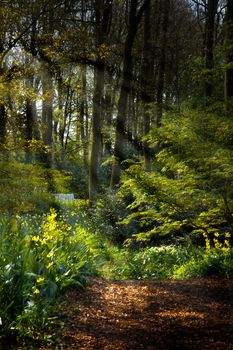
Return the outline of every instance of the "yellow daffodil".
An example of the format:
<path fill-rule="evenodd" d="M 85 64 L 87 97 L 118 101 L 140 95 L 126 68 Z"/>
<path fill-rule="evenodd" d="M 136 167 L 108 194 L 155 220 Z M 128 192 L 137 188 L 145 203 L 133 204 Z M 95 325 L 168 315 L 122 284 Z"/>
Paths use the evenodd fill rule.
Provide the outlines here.
<path fill-rule="evenodd" d="M 38 288 L 34 288 L 33 293 L 33 294 L 37 295 L 41 293 L 40 292 Z"/>
<path fill-rule="evenodd" d="M 51 262 L 47 265 L 47 269 L 48 269 L 53 266 L 53 262 Z"/>
<path fill-rule="evenodd" d="M 44 282 L 44 278 L 41 277 L 37 279 L 36 282 L 39 283 L 40 283 Z"/>
<path fill-rule="evenodd" d="M 53 257 L 54 253 L 52 250 L 47 254 L 48 259 L 49 258 Z"/>

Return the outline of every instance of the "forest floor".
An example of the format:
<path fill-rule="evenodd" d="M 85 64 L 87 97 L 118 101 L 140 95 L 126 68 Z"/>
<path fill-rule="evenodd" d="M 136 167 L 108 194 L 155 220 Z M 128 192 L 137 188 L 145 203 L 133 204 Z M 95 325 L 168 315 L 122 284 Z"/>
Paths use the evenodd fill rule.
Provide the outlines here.
<path fill-rule="evenodd" d="M 153 349 L 157 350 L 192 349 L 204 350 L 221 349 L 228 350 L 233 349 L 233 280 L 223 279 L 205 279 L 166 281 L 109 281 L 101 279 L 93 279 L 85 291 L 74 288 L 69 289 L 65 295 L 65 299 L 60 305 L 65 323 L 57 349 L 72 350 L 82 350 L 86 349 L 107 350 L 112 349 L 116 350 Z"/>

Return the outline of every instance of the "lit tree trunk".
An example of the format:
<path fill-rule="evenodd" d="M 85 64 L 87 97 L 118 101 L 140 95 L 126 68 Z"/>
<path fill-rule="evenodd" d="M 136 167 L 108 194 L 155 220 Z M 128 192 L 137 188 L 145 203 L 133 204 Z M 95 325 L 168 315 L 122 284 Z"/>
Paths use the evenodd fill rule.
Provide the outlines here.
<path fill-rule="evenodd" d="M 82 89 L 81 93 L 80 112 L 80 133 L 83 150 L 83 161 L 86 168 L 88 167 L 88 136 L 89 138 L 88 131 L 88 119 L 87 102 L 86 83 L 87 83 L 86 78 L 86 66 L 84 63 L 81 68 L 81 77 L 82 85 L 81 89 Z"/>
<path fill-rule="evenodd" d="M 66 93 L 66 97 L 64 109 L 61 114 L 60 116 L 59 125 L 59 138 L 60 144 L 62 151 L 62 153 L 64 153 L 65 145 L 65 133 L 67 125 L 67 122 L 69 111 L 70 97 L 72 93 L 70 86 L 68 86 L 67 89 Z"/>
<path fill-rule="evenodd" d="M 121 85 L 116 124 L 115 146 L 114 149 L 114 160 L 112 169 L 111 184 L 111 188 L 118 186 L 120 179 L 120 175 L 121 171 L 122 163 L 126 158 L 125 156 L 126 140 L 126 114 L 127 108 L 128 96 L 130 92 L 130 88 L 132 75 L 132 65 L 133 61 L 132 56 L 132 49 L 134 41 L 141 18 L 144 11 L 150 0 L 145 0 L 137 14 L 137 9 L 138 1 L 131 0 L 130 2 L 128 31 L 124 47 L 124 53 L 123 66 L 122 81 Z"/>
<path fill-rule="evenodd" d="M 64 97 L 63 90 L 64 90 L 63 85 L 62 75 L 60 69 L 58 69 L 56 73 L 57 90 L 58 98 L 58 116 L 57 114 L 55 119 L 54 117 L 53 126 L 53 143 L 55 144 L 55 148 L 59 142 L 59 123 L 62 117 L 63 113 L 63 102 Z"/>
<path fill-rule="evenodd" d="M 93 109 L 92 132 L 92 143 L 90 160 L 89 179 L 89 200 L 91 206 L 96 201 L 98 189 L 98 175 L 97 173 L 98 169 L 98 165 L 101 148 L 101 127 L 102 103 L 104 84 L 104 67 L 95 67 L 95 86 L 93 100 Z"/>

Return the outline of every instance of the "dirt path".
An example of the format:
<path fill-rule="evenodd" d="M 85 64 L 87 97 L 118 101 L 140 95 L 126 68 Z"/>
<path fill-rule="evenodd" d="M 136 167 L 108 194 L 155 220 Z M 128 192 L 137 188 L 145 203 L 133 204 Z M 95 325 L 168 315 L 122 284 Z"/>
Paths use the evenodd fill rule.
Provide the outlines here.
<path fill-rule="evenodd" d="M 135 281 L 113 282 L 95 279 L 86 290 L 81 292 L 74 289 L 68 291 L 62 309 L 66 317 L 60 347 L 65 350 L 108 349 L 134 350 L 145 349 L 168 350 L 181 349 L 204 350 L 221 349 L 228 350 L 233 349 L 233 280 L 217 280 L 213 279 L 178 281 Z"/>

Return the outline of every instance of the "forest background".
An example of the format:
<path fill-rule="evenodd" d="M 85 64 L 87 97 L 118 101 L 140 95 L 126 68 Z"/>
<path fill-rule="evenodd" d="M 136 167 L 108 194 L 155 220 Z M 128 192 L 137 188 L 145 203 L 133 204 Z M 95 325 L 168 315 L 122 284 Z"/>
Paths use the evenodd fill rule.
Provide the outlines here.
<path fill-rule="evenodd" d="M 180 278 L 208 275 L 232 276 L 233 181 L 233 2 L 229 0 L 110 0 L 52 1 L 2 0 L 0 4 L 1 27 L 0 32 L 0 159 L 1 263 L 1 318 L 3 336 L 23 334 L 36 338 L 43 328 L 48 326 L 48 311 L 56 295 L 67 285 L 80 282 L 88 273 L 100 273 L 112 278 Z M 76 200 L 63 202 L 54 197 L 59 193 L 73 193 Z"/>

